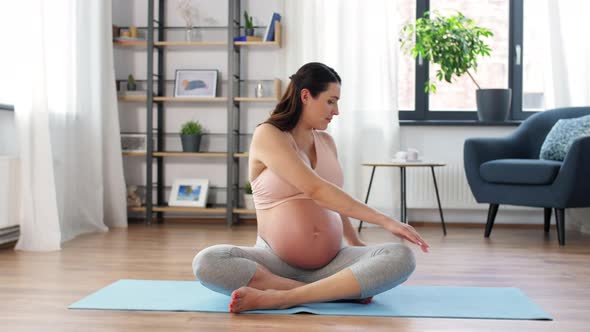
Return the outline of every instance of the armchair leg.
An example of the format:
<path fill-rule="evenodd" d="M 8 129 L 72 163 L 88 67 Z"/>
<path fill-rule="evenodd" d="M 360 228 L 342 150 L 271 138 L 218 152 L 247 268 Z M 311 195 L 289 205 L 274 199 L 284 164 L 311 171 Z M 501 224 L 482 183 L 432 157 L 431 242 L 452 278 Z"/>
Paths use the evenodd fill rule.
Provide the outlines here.
<path fill-rule="evenodd" d="M 564 246 L 565 244 L 565 209 L 561 208 L 555 208 L 556 221 L 559 244 L 559 245 Z"/>
<path fill-rule="evenodd" d="M 550 208 L 544 208 L 544 230 L 547 234 L 550 230 L 550 221 L 552 213 L 552 209 Z"/>
<path fill-rule="evenodd" d="M 498 210 L 499 204 L 490 204 L 488 212 L 487 223 L 485 229 L 484 237 L 488 238 L 489 237 L 494 224 L 494 221 Z"/>

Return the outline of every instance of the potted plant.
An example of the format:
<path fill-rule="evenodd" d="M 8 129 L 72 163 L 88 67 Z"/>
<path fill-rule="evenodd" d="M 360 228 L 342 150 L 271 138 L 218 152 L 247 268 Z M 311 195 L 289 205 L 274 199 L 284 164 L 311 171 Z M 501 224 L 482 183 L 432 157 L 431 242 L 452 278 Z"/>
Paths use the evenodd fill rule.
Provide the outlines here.
<path fill-rule="evenodd" d="M 426 12 L 423 17 L 416 20 L 415 24 L 406 24 L 401 31 L 401 47 L 406 53 L 411 53 L 412 57 L 420 58 L 440 66 L 436 73 L 437 80 L 452 83 L 452 78 L 467 74 L 471 79 L 477 88 L 476 93 L 476 101 L 479 121 L 502 121 L 506 119 L 510 108 L 511 89 L 481 89 L 479 85 L 474 78 L 470 70 L 477 71 L 478 57 L 490 56 L 491 49 L 482 39 L 494 35 L 490 30 L 476 25 L 474 20 L 468 18 L 458 11 L 456 15 L 443 16 L 436 12 Z M 436 93 L 436 85 L 429 79 L 425 86 L 425 92 Z"/>
<path fill-rule="evenodd" d="M 247 11 L 244 12 L 245 24 L 245 35 L 248 36 L 253 36 L 254 34 L 254 28 L 252 16 L 249 16 Z"/>
<path fill-rule="evenodd" d="M 251 183 L 247 181 L 244 185 L 244 205 L 246 209 L 250 209 L 251 210 L 255 209 L 254 204 L 252 190 Z"/>
<path fill-rule="evenodd" d="M 180 134 L 181 138 L 183 152 L 199 152 L 200 143 L 203 130 L 202 125 L 197 121 L 192 120 L 186 122 L 182 125 Z"/>
<path fill-rule="evenodd" d="M 137 85 L 135 80 L 132 74 L 129 74 L 127 81 L 127 91 L 136 91 L 137 89 Z"/>

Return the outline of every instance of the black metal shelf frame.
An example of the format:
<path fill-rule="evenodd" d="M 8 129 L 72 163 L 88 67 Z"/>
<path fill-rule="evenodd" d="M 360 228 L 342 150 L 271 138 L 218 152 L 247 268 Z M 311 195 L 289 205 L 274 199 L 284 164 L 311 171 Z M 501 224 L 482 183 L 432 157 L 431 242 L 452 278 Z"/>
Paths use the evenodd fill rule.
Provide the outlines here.
<path fill-rule="evenodd" d="M 165 151 L 164 114 L 165 103 L 153 98 L 165 95 L 165 86 L 169 81 L 165 76 L 165 56 L 166 48 L 156 46 L 155 33 L 157 30 L 157 42 L 166 41 L 166 32 L 179 27 L 166 27 L 165 14 L 165 0 L 153 0 L 148 0 L 148 26 L 138 28 L 147 29 L 147 68 L 146 81 L 148 87 L 146 99 L 146 119 L 147 149 L 145 158 L 146 162 L 146 179 L 152 179 L 154 171 L 151 160 L 156 159 L 156 182 L 146 181 L 145 188 L 145 224 L 153 224 L 154 206 L 162 206 L 166 204 L 165 191 L 165 169 L 164 156 L 154 156 L 154 151 Z M 234 155 L 241 152 L 240 137 L 251 135 L 250 133 L 240 133 L 240 102 L 233 99 L 240 96 L 240 83 L 248 80 L 241 78 L 240 61 L 240 47 L 234 45 L 234 38 L 239 36 L 241 27 L 240 22 L 241 5 L 239 0 L 228 0 L 228 27 L 209 27 L 214 29 L 223 28 L 228 29 L 227 40 L 228 64 L 227 133 L 227 186 L 215 188 L 219 190 L 226 190 L 226 221 L 229 226 L 237 223 L 239 214 L 233 211 L 238 207 L 240 190 L 239 183 L 239 176 L 240 158 Z M 156 223 L 163 223 L 163 212 L 156 211 Z M 154 104 L 156 108 L 157 125 L 154 125 Z M 158 18 L 155 18 L 155 1 L 158 5 Z M 155 190 L 156 204 L 152 203 Z M 157 74 L 154 70 L 154 62 L 156 62 Z M 154 134 L 156 138 L 154 148 Z"/>

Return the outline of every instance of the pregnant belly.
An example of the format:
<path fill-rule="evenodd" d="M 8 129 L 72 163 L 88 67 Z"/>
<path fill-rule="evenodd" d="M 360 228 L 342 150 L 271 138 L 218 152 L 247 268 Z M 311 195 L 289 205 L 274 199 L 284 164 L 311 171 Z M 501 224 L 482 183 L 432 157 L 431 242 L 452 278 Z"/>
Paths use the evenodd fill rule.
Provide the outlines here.
<path fill-rule="evenodd" d="M 314 269 L 324 266 L 332 260 L 340 249 L 342 241 L 342 224 L 338 213 L 321 207 L 312 200 L 306 199 L 299 199 L 286 202 L 270 209 L 257 211 L 258 227 L 259 234 L 271 247 L 276 254 L 284 261 L 293 266 L 308 269 Z"/>

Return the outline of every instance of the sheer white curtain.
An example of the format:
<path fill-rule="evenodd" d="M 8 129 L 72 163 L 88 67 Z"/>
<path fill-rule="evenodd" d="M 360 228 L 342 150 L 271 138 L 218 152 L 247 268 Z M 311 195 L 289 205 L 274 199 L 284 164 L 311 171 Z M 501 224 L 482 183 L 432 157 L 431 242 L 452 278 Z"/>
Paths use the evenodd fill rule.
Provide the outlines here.
<path fill-rule="evenodd" d="M 548 80 L 549 84 L 546 88 L 547 96 L 547 108 L 578 106 L 590 106 L 590 55 L 590 41 L 588 37 L 590 33 L 590 26 L 579 23 L 587 21 L 587 14 L 590 9 L 590 4 L 577 0 L 562 0 L 558 1 L 548 0 L 546 3 L 548 16 L 549 42 L 549 56 L 546 65 L 552 79 Z M 580 208 L 576 209 L 566 209 L 566 227 L 577 230 L 586 233 L 590 233 L 590 208 Z"/>
<path fill-rule="evenodd" d="M 385 0 L 366 1 L 356 0 L 286 1 L 283 19 L 285 34 L 284 56 L 286 76 L 291 75 L 305 63 L 315 61 L 322 62 L 336 70 L 342 78 L 341 99 L 339 103 L 340 115 L 330 124 L 329 131 L 335 139 L 344 171 L 345 190 L 358 199 L 364 200 L 370 175 L 370 168 L 360 166 L 362 162 L 390 160 L 399 147 L 399 128 L 397 104 L 397 32 L 395 3 Z M 396 182 L 399 176 L 391 169 L 377 169 L 371 193 L 370 205 L 389 213 L 399 208 Z"/>
<path fill-rule="evenodd" d="M 21 235 L 16 248 L 22 250 L 59 250 L 63 242 L 83 233 L 108 230 L 107 226 L 126 226 L 125 194 L 116 99 L 111 32 L 111 0 L 65 0 L 53 1 L 33 0 L 16 6 L 22 22 L 27 22 L 19 26 L 20 38 L 18 53 L 22 61 L 17 83 L 19 87 L 15 108 L 21 164 L 21 176 L 20 213 Z"/>

